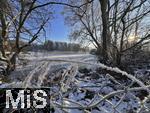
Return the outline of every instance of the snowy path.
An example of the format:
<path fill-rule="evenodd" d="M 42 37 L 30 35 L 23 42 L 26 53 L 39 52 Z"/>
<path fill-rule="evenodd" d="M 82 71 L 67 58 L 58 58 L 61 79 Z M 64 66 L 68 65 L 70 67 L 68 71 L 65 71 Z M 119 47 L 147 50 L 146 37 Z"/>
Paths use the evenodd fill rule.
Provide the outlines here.
<path fill-rule="evenodd" d="M 37 60 L 52 59 L 68 59 L 78 61 L 82 61 L 85 60 L 83 61 L 89 60 L 93 60 L 91 61 L 95 60 L 96 62 L 95 56 L 88 54 L 60 54 L 56 55 L 50 54 L 46 54 L 42 53 L 44 54 L 33 54 L 30 56 L 25 56 L 24 59 L 31 60 L 32 61 Z"/>
<path fill-rule="evenodd" d="M 39 56 L 38 58 L 67 58 L 74 57 L 72 58 L 81 57 L 85 57 L 86 55 L 90 55 L 88 54 L 69 54 L 71 55 L 68 54 L 66 55 L 50 55 L 43 57 L 44 55 L 43 56 Z M 37 57 L 31 57 L 33 58 L 30 57 L 29 59 L 33 59 Z"/>

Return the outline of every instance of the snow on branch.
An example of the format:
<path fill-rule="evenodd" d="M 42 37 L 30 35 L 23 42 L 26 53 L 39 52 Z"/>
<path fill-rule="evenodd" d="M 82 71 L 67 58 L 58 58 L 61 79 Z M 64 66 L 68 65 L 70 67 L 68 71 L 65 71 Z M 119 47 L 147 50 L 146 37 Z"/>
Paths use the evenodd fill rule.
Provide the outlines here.
<path fill-rule="evenodd" d="M 132 75 L 127 73 L 128 72 L 123 71 L 116 67 L 114 68 L 115 67 L 110 67 L 105 65 L 101 63 L 97 64 L 90 63 L 78 61 L 64 60 L 58 59 L 56 60 L 52 59 L 54 60 L 48 59 L 43 59 L 39 61 L 47 61 L 62 62 L 67 62 L 79 64 L 92 65 L 99 67 L 103 69 L 104 69 L 118 73 L 119 73 L 126 76 L 133 81 L 135 81 L 137 83 L 146 90 L 150 93 L 150 90 L 146 87 L 144 83 L 139 80 Z"/>

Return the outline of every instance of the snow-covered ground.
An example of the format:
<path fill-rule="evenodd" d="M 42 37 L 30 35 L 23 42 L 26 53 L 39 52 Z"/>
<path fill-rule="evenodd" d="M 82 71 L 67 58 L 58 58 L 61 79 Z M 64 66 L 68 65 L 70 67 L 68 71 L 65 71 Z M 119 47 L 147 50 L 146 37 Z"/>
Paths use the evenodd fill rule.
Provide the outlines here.
<path fill-rule="evenodd" d="M 63 53 L 64 52 L 58 53 L 60 52 L 53 52 L 55 53 L 51 52 L 47 53 L 48 52 L 42 52 L 44 53 L 38 52 L 30 52 L 27 54 L 22 54 L 21 57 L 22 55 L 24 59 L 33 60 L 31 61 L 35 60 L 39 60 L 50 59 L 66 59 L 78 61 L 84 61 L 89 60 L 90 62 L 90 60 L 94 61 L 98 61 L 97 60 L 95 56 L 88 53 L 72 53 L 74 52 L 68 53 L 70 52 L 66 53 L 65 52 Z"/>
<path fill-rule="evenodd" d="M 72 54 L 66 53 L 39 53 L 41 52 L 35 53 L 31 52 L 27 54 L 21 54 L 18 60 L 18 66 L 16 70 L 9 77 L 10 83 L 2 83 L 1 88 L 8 87 L 18 87 L 25 88 L 29 87 L 33 88 L 35 87 L 37 88 L 46 87 L 50 88 L 51 101 L 52 109 L 54 109 L 55 113 L 59 113 L 61 111 L 66 111 L 70 113 L 84 113 L 82 112 L 101 113 L 132 113 L 137 112 L 141 110 L 144 113 L 150 113 L 146 110 L 150 109 L 150 108 L 146 106 L 147 102 L 142 107 L 142 100 L 139 99 L 144 97 L 147 94 L 143 94 L 140 92 L 142 88 L 143 89 L 149 90 L 142 81 L 141 83 L 140 75 L 137 71 L 136 74 L 138 79 L 131 75 L 117 68 L 109 67 L 97 62 L 97 58 L 93 55 L 82 53 L 70 53 Z M 103 73 L 103 70 L 100 71 L 99 69 L 104 69 L 115 72 L 115 74 L 120 73 L 126 77 L 131 80 L 123 80 L 125 81 L 116 80 L 115 76 L 114 76 L 109 73 Z M 140 91 L 138 91 L 132 87 L 134 83 L 139 84 L 138 87 Z M 58 107 L 67 107 L 64 109 Z M 147 75 L 148 77 L 148 72 Z M 140 96 L 141 93 L 141 98 Z"/>

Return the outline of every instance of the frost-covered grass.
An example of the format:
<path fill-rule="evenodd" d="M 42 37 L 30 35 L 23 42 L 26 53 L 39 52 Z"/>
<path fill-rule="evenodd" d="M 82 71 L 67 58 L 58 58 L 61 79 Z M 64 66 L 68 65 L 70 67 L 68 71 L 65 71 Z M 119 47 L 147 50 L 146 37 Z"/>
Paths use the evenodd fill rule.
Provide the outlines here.
<path fill-rule="evenodd" d="M 137 112 L 141 111 L 146 113 L 149 108 L 150 110 L 149 103 L 148 93 L 150 89 L 149 83 L 144 81 L 149 79 L 149 70 L 142 71 L 143 69 L 139 70 L 139 69 L 135 70 L 135 75 L 129 74 L 127 72 L 123 71 L 118 68 L 109 67 L 103 64 L 97 62 L 96 57 L 92 55 L 80 53 L 76 54 L 59 54 L 49 55 L 49 53 L 31 53 L 29 54 L 22 54 L 20 57 L 21 61 L 18 61 L 18 66 L 16 70 L 9 76 L 10 82 L 0 85 L 1 88 L 8 87 L 20 87 L 24 88 L 31 87 L 46 87 L 50 88 L 51 102 L 51 107 L 54 109 L 55 113 L 62 112 L 66 111 L 70 113 L 81 113 L 85 112 L 98 113 L 102 113 L 106 112 L 111 113 L 111 112 L 118 113 L 124 113 Z M 125 76 L 129 79 L 123 80 L 118 80 L 115 76 L 121 76 L 121 75 Z M 99 69 L 107 71 L 103 74 Z M 110 71 L 115 72 L 116 75 L 114 76 L 112 73 L 109 73 Z M 146 93 L 141 92 L 144 90 Z M 24 61 L 26 63 L 21 63 Z"/>

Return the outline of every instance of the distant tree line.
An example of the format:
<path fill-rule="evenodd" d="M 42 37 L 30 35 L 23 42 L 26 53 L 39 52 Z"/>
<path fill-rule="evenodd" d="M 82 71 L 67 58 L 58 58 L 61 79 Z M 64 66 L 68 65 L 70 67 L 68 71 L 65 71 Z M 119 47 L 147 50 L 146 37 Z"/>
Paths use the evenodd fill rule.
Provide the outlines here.
<path fill-rule="evenodd" d="M 48 40 L 43 43 L 45 44 L 40 44 L 34 43 L 29 46 L 23 50 L 26 51 L 46 51 L 44 50 L 49 51 L 75 51 L 76 52 L 81 51 L 85 52 L 90 50 L 89 49 L 88 47 L 83 47 L 79 44 L 74 43 L 60 42 L 54 41 L 56 42 L 49 40 Z M 26 42 L 21 42 L 24 43 Z"/>

